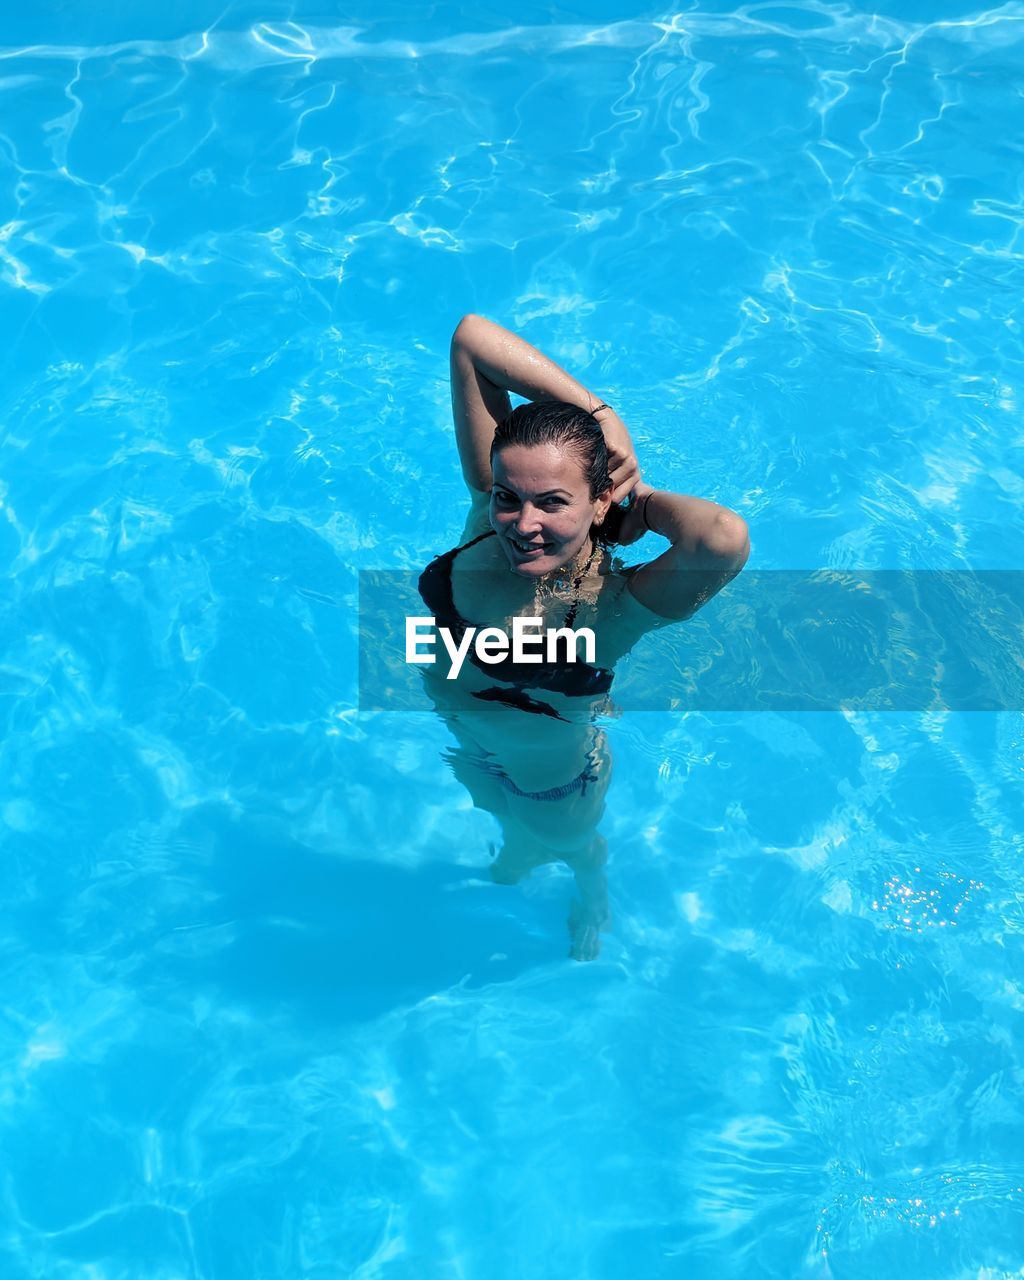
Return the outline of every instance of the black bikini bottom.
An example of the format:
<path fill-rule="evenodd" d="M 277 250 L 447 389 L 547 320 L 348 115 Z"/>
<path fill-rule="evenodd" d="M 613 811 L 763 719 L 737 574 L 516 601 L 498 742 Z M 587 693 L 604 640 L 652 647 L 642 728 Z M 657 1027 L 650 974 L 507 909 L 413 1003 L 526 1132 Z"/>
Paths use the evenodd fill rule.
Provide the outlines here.
<path fill-rule="evenodd" d="M 499 765 L 491 761 L 477 761 L 478 766 L 481 770 L 497 780 L 504 788 L 517 797 L 538 801 L 558 801 L 578 792 L 585 797 L 588 784 L 598 781 L 599 776 L 593 750 L 587 753 L 587 765 L 577 777 L 566 784 L 540 791 L 526 791 L 520 788 Z"/>

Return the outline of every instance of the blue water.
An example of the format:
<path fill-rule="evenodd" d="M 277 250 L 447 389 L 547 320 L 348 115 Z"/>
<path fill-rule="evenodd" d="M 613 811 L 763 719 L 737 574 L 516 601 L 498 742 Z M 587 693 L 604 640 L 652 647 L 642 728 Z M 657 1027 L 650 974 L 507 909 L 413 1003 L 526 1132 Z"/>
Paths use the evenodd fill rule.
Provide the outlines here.
<path fill-rule="evenodd" d="M 457 540 L 465 512 L 448 406 L 447 342 L 460 315 L 475 310 L 517 330 L 616 406 L 633 431 L 649 481 L 726 502 L 751 524 L 754 569 L 1015 569 L 1022 566 L 1023 7 L 888 1 L 875 13 L 823 0 L 735 7 L 718 0 L 671 12 L 616 3 L 353 7 L 194 3 L 166 17 L 157 6 L 22 6 L 6 15 L 0 53 L 0 433 L 2 948 L 1 1273 L 5 1280 L 543 1280 L 566 1277 L 1004 1280 L 1024 1274 L 1021 715 L 625 713 L 609 727 L 615 770 L 605 822 L 614 923 L 595 963 L 566 959 L 569 870 L 550 865 L 514 888 L 489 881 L 494 828 L 444 764 L 448 732 L 431 716 L 372 714 L 356 708 L 356 570 L 413 568 Z"/>

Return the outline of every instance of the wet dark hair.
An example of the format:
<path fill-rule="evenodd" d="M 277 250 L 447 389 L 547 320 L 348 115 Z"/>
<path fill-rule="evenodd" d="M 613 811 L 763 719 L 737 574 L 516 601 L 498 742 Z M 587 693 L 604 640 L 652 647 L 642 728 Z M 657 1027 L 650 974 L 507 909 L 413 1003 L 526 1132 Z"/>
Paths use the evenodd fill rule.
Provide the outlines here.
<path fill-rule="evenodd" d="M 573 453 L 579 459 L 592 501 L 605 493 L 611 485 L 608 466 L 608 455 L 602 430 L 596 419 L 588 412 L 576 406 L 556 401 L 542 401 L 520 404 L 497 426 L 491 448 L 491 454 L 509 445 L 535 446 L 553 444 Z"/>
<path fill-rule="evenodd" d="M 491 455 L 508 445 L 534 446 L 552 444 L 565 449 L 576 456 L 581 465 L 591 498 L 595 500 L 611 487 L 607 449 L 600 425 L 593 415 L 580 407 L 557 401 L 541 401 L 520 404 L 497 426 L 491 448 Z M 602 524 L 591 524 L 591 537 L 606 544 L 616 541 L 622 519 L 622 510 L 613 503 Z"/>

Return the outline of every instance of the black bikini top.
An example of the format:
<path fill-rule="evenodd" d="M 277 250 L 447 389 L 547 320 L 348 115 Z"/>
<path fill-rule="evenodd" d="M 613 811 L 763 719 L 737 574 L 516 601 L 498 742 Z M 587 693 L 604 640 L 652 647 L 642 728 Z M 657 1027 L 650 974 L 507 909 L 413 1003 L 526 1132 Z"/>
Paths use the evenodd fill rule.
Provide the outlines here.
<path fill-rule="evenodd" d="M 576 697 L 594 697 L 608 693 L 613 679 L 613 671 L 583 662 L 545 661 L 538 663 L 515 663 L 510 653 L 496 663 L 482 663 L 472 647 L 467 656 L 483 673 L 522 690 L 534 688 Z M 440 555 L 425 568 L 419 579 L 419 592 L 438 625 L 448 629 L 457 643 L 461 641 L 467 627 L 476 625 L 460 617 L 455 607 L 451 578 L 452 564 L 456 555 L 495 533 L 492 529 L 464 544 Z M 486 700 L 508 702 L 523 709 L 558 716 L 547 704 L 535 702 L 524 694 L 515 695 L 515 691 L 487 690 L 475 695 Z"/>

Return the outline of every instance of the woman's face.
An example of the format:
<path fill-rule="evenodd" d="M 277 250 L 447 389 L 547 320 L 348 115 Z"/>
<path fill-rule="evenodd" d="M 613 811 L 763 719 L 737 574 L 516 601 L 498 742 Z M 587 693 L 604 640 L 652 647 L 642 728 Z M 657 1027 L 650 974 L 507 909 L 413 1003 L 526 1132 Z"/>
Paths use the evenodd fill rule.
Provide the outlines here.
<path fill-rule="evenodd" d="M 591 524 L 604 518 L 610 503 L 610 493 L 592 500 L 581 462 L 574 454 L 552 444 L 532 446 L 509 445 L 495 452 L 492 460 L 493 482 L 489 512 L 490 522 L 513 571 L 524 577 L 539 577 L 571 562 L 587 542 Z"/>

